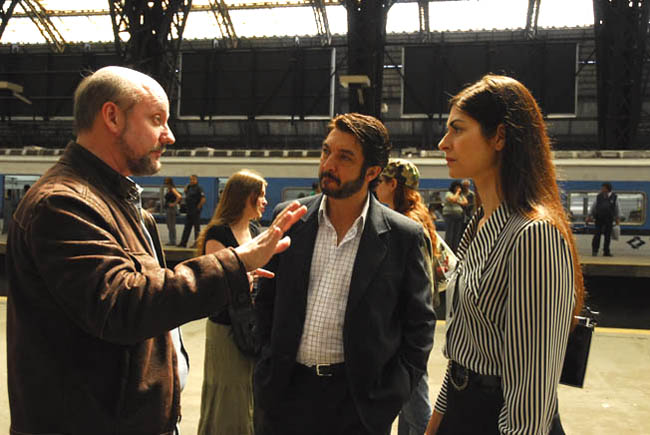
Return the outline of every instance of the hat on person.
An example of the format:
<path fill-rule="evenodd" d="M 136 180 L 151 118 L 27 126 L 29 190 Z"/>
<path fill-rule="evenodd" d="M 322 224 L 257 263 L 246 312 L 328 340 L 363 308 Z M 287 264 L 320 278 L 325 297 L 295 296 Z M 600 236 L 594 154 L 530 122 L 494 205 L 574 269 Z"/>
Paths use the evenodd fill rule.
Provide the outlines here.
<path fill-rule="evenodd" d="M 419 185 L 419 180 L 420 176 L 419 171 L 413 163 L 404 159 L 390 159 L 390 160 L 386 167 L 385 167 L 380 175 L 389 178 L 395 178 L 406 187 L 413 189 L 417 189 Z"/>

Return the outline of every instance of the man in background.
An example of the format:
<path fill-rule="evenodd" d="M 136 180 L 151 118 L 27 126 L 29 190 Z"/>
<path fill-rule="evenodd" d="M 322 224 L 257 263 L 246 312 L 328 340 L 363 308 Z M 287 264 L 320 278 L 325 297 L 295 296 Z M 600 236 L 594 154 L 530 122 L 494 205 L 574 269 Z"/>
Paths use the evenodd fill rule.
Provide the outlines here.
<path fill-rule="evenodd" d="M 589 216 L 587 216 L 586 222 L 590 222 L 591 220 L 595 220 L 595 232 L 592 241 L 592 256 L 597 256 L 599 250 L 601 234 L 604 236 L 603 251 L 603 255 L 608 257 L 612 256 L 610 248 L 611 235 L 614 222 L 618 225 L 620 224 L 620 213 L 616 194 L 612 192 L 612 185 L 606 181 L 601 187 L 601 191 L 597 196 L 589 211 Z"/>
<path fill-rule="evenodd" d="M 206 200 L 206 198 L 202 188 L 198 183 L 198 177 L 195 175 L 191 175 L 189 184 L 184 188 L 186 211 L 186 219 L 179 247 L 185 247 L 189 239 L 192 228 L 194 228 L 194 238 L 195 242 L 200 233 L 200 216 L 202 208 Z"/>

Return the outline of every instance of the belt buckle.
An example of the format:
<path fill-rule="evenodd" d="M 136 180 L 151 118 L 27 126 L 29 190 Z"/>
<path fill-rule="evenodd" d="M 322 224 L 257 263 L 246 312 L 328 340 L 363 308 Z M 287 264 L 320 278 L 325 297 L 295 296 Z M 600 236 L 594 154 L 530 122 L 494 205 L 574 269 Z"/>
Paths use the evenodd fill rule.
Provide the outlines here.
<path fill-rule="evenodd" d="M 330 366 L 330 364 L 316 364 L 315 369 L 316 367 L 316 375 L 320 377 L 331 377 L 332 375 L 332 373 L 321 372 L 321 368 L 326 368 Z"/>

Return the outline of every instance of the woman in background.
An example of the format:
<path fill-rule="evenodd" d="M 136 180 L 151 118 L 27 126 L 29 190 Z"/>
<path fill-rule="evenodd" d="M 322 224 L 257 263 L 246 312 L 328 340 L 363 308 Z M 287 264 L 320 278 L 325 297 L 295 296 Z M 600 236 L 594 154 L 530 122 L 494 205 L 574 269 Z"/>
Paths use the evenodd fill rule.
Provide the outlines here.
<path fill-rule="evenodd" d="M 450 362 L 426 434 L 564 434 L 558 412 L 557 390 L 573 316 L 581 311 L 583 296 L 582 275 L 569 223 L 561 201 L 544 120 L 537 104 L 528 90 L 516 80 L 503 76 L 488 75 L 451 98 L 446 134 L 438 145 L 445 154 L 451 178 L 472 178 L 477 191 L 479 205 L 461 240 L 458 253 L 459 261 L 447 287 L 446 342 L 442 351 Z"/>
<path fill-rule="evenodd" d="M 176 244 L 176 218 L 178 210 L 178 206 L 182 198 L 182 196 L 176 188 L 172 178 L 167 176 L 164 181 L 164 184 L 167 189 L 164 199 L 165 199 L 166 221 L 168 232 L 168 244 L 175 246 Z"/>
<path fill-rule="evenodd" d="M 465 228 L 465 207 L 469 204 L 462 192 L 462 186 L 460 181 L 455 180 L 451 184 L 448 191 L 445 196 L 443 206 L 443 216 L 445 223 L 445 240 L 455 254 L 458 248 L 459 243 Z"/>
<path fill-rule="evenodd" d="M 198 434 L 203 435 L 253 435 L 253 401 L 252 380 L 254 361 L 241 353 L 233 339 L 231 323 L 228 311 L 223 311 L 210 317 L 207 322 L 204 373 L 201 402 L 201 409 Z M 243 169 L 232 175 L 227 182 L 212 218 L 197 240 L 197 255 L 213 253 L 228 247 L 236 247 L 254 238 L 260 232 L 254 221 L 261 217 L 267 204 L 265 194 L 267 182 L 259 175 L 249 170 Z"/>
<path fill-rule="evenodd" d="M 434 307 L 439 306 L 439 280 L 435 279 L 439 263 L 438 259 L 440 251 L 439 240 L 431 216 L 418 191 L 419 179 L 419 171 L 413 163 L 404 159 L 391 159 L 381 174 L 375 191 L 378 199 L 392 209 L 404 215 L 421 224 L 424 228 L 429 246 L 425 256 L 429 261 Z M 398 428 L 398 435 L 423 435 L 432 412 L 429 397 L 428 380 L 426 372 L 416 386 L 410 398 L 404 405 L 399 415 Z"/>

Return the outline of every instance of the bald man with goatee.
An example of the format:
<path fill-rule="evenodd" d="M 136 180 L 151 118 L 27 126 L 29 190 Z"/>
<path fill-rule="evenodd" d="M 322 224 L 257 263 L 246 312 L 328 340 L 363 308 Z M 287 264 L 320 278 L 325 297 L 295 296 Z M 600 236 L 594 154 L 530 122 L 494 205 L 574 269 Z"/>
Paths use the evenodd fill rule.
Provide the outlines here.
<path fill-rule="evenodd" d="M 141 207 L 140 188 L 129 176 L 158 173 L 164 148 L 175 142 L 168 125 L 169 105 L 165 92 L 155 80 L 139 72 L 121 67 L 106 67 L 83 79 L 74 94 L 74 117 L 78 137 L 68 145 L 61 159 L 29 190 L 16 211 L 8 236 L 7 271 L 9 284 L 7 308 L 7 341 L 8 385 L 12 434 L 130 435 L 175 434 L 180 414 L 180 394 L 188 368 L 187 355 L 183 350 L 178 326 L 226 309 L 233 293 L 249 287 L 246 273 L 266 264 L 274 253 L 287 248 L 289 240 L 281 235 L 306 211 L 295 203 L 286 208 L 266 232 L 240 247 L 188 260 L 168 270 L 153 217 Z"/>

